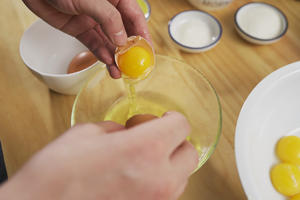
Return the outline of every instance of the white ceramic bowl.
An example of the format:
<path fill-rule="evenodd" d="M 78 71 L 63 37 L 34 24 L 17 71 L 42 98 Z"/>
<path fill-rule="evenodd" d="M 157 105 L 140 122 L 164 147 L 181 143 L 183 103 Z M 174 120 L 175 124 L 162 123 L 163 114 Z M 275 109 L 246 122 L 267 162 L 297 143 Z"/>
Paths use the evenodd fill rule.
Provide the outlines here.
<path fill-rule="evenodd" d="M 54 28 L 41 20 L 38 20 L 30 26 L 24 33 L 20 42 L 20 54 L 24 62 L 30 70 L 47 84 L 49 88 L 59 93 L 71 95 L 77 94 L 82 85 L 87 78 L 97 70 L 106 66 L 102 63 L 98 62 L 83 70 L 72 74 L 67 74 L 67 69 L 70 62 L 75 55 L 88 49 L 74 38 Z"/>
<path fill-rule="evenodd" d="M 270 44 L 275 42 L 279 40 L 284 36 L 287 31 L 288 27 L 288 21 L 286 17 L 282 11 L 272 5 L 266 3 L 258 2 L 251 2 L 253 3 L 248 3 L 240 7 L 236 12 L 234 17 L 235 27 L 240 36 L 247 41 L 252 43 L 264 45 L 262 44 Z M 279 18 L 278 21 L 280 21 L 280 26 L 279 31 L 275 34 L 269 37 L 266 37 L 262 38 L 252 33 L 249 33 L 249 30 L 246 30 L 245 27 L 252 27 L 256 26 L 261 29 L 263 25 L 264 26 L 275 22 L 273 21 L 278 19 L 274 19 L 274 17 Z M 268 8 L 269 10 L 268 14 L 272 14 L 273 19 L 268 22 L 264 20 L 267 20 L 266 15 L 265 17 L 266 12 L 263 13 L 261 12 L 264 16 L 262 16 L 260 20 L 259 17 L 254 14 L 252 14 L 254 10 L 261 9 L 263 8 Z M 249 24 L 245 24 L 243 29 L 243 24 L 242 24 L 245 20 L 246 19 Z M 270 29 L 275 27 L 274 25 L 270 25 L 270 28 L 268 28 L 268 32 Z"/>
<path fill-rule="evenodd" d="M 277 70 L 266 77 L 255 87 L 246 100 L 242 108 L 237 122 L 235 138 L 235 153 L 238 170 L 243 187 L 249 200 L 285 200 L 286 198 L 277 192 L 272 185 L 270 178 L 270 170 L 272 166 L 278 162 L 275 152 L 275 147 L 279 139 L 284 136 L 291 135 L 295 135 L 300 136 L 300 62 L 295 62 Z"/>
<path fill-rule="evenodd" d="M 219 21 L 214 17 L 206 12 L 198 10 L 187 10 L 189 11 L 184 11 L 176 15 L 169 21 L 168 28 L 169 35 L 174 43 L 178 47 L 184 51 L 188 52 L 195 53 L 206 51 L 214 47 L 219 41 L 222 35 L 222 27 Z M 191 40 L 196 34 L 197 39 Z"/>

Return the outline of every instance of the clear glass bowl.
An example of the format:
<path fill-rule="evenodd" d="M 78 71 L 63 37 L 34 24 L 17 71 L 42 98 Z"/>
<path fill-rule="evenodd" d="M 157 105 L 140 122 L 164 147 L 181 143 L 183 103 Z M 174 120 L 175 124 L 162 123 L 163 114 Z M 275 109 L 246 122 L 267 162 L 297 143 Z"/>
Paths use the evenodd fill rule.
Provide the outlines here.
<path fill-rule="evenodd" d="M 136 93 L 136 98 L 143 98 L 150 102 L 169 110 L 175 110 L 185 114 L 191 125 L 192 131 L 188 139 L 192 142 L 199 152 L 199 165 L 198 169 L 204 164 L 213 152 L 218 142 L 221 133 L 222 119 L 221 105 L 219 99 L 215 90 L 209 82 L 200 71 L 193 67 L 180 61 L 164 56 L 156 55 L 156 65 L 150 75 L 146 79 L 139 82 L 135 85 Z M 103 69 L 90 78 L 78 94 L 75 100 L 73 107 L 71 121 L 72 126 L 78 123 L 103 121 L 113 106 L 121 100 L 127 97 L 127 90 L 122 79 L 115 80 L 109 77 L 108 73 Z"/>

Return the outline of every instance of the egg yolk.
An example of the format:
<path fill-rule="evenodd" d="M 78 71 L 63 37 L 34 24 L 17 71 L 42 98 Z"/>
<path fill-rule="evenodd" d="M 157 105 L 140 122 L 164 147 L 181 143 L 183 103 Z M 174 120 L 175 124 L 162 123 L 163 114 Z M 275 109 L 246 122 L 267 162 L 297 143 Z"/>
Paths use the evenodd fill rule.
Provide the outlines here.
<path fill-rule="evenodd" d="M 290 200 L 300 200 L 300 193 L 296 195 L 291 198 Z"/>
<path fill-rule="evenodd" d="M 292 196 L 297 194 L 300 193 L 300 168 L 293 164 L 285 163 L 280 163 L 273 167 L 271 171 L 271 179 L 273 184 L 277 191 L 287 196 Z"/>
<path fill-rule="evenodd" d="M 153 59 L 151 53 L 146 49 L 142 47 L 138 46 L 133 46 L 135 47 L 132 47 L 123 54 L 119 55 L 118 60 L 119 69 L 126 75 L 131 78 L 137 78 L 146 73 L 148 68 L 152 66 L 153 66 Z"/>
<path fill-rule="evenodd" d="M 300 165 L 300 138 L 296 136 L 288 136 L 280 139 L 278 143 L 276 148 L 276 152 L 281 161 L 291 163 Z"/>

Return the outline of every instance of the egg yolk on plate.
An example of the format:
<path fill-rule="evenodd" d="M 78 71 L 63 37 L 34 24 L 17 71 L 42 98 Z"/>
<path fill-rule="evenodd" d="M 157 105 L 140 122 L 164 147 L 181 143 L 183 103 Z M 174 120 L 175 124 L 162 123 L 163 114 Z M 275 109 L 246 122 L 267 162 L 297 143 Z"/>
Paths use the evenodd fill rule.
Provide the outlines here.
<path fill-rule="evenodd" d="M 153 59 L 151 53 L 146 49 L 140 46 L 134 46 L 127 50 L 124 54 L 119 55 L 118 60 L 118 64 L 120 69 L 123 73 L 129 77 L 133 78 L 137 78 L 145 73 L 149 67 L 153 66 Z"/>
<path fill-rule="evenodd" d="M 278 143 L 276 148 L 276 152 L 281 161 L 291 163 L 300 165 L 300 138 L 296 136 L 288 136 L 281 138 Z"/>
<path fill-rule="evenodd" d="M 297 194 L 300 193 L 300 168 L 297 166 L 293 164 L 287 163 L 281 163 L 274 166 L 271 171 L 271 179 L 274 186 L 277 190 L 279 192 L 287 196 L 292 196 Z"/>

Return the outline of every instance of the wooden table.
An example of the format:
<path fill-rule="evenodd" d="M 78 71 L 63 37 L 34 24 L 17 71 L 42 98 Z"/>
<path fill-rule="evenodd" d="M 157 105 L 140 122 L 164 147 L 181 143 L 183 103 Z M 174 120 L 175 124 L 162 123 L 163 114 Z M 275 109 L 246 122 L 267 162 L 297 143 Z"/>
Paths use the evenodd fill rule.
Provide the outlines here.
<path fill-rule="evenodd" d="M 235 124 L 241 107 L 248 94 L 261 79 L 271 72 L 289 63 L 300 60 L 300 2 L 293 0 L 263 0 L 282 9 L 289 21 L 289 29 L 285 37 L 277 43 L 266 46 L 259 46 L 250 44 L 241 39 L 234 29 L 233 14 L 238 7 L 249 1 L 245 0 L 236 0 L 229 6 L 221 10 L 209 12 L 221 21 L 224 32 L 220 43 L 213 49 L 207 52 L 198 54 L 189 54 L 179 51 L 173 44 L 168 35 L 167 26 L 169 19 L 178 12 L 193 8 L 184 0 L 149 0 L 153 9 L 149 26 L 157 53 L 172 56 L 198 67 L 205 74 L 215 87 L 222 101 L 223 113 L 223 126 L 222 137 L 214 154 L 204 166 L 190 179 L 190 183 L 181 199 L 186 200 L 195 200 L 206 199 L 213 200 L 226 199 L 230 200 L 246 198 L 242 189 L 239 179 L 235 162 L 234 147 Z M 62 133 L 70 126 L 70 116 L 74 96 L 65 96 L 49 91 L 47 87 L 36 78 L 32 74 L 24 65 L 19 54 L 19 42 L 23 32 L 36 18 L 19 0 L 0 0 L 0 7 L 0 112 L 0 138 L 3 144 L 5 159 L 9 176 L 13 175 L 33 154 Z"/>

